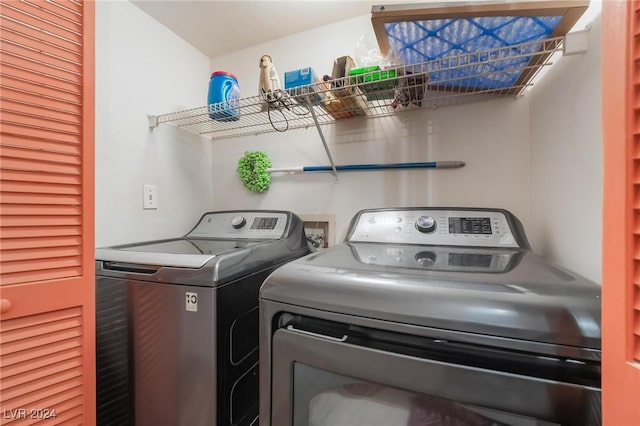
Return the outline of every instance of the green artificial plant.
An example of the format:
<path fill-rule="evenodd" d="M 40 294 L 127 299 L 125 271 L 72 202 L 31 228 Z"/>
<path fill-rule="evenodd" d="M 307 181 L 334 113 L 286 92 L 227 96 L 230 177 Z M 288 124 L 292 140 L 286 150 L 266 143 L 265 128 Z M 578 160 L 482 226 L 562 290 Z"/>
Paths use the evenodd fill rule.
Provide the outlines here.
<path fill-rule="evenodd" d="M 244 186 L 251 191 L 256 192 L 264 192 L 269 188 L 271 181 L 271 175 L 267 170 L 272 164 L 266 153 L 259 151 L 247 151 L 238 161 L 237 171 Z"/>

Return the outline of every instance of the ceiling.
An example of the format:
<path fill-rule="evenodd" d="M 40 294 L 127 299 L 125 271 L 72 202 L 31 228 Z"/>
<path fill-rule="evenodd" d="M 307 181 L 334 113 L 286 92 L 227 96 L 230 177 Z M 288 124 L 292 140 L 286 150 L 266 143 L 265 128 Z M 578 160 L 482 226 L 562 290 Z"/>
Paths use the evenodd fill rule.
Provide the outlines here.
<path fill-rule="evenodd" d="M 268 42 L 289 35 L 359 16 L 371 14 L 371 6 L 382 4 L 426 3 L 439 0 L 352 0 L 346 1 L 332 0 L 159 0 L 130 0 L 139 8 L 206 55 L 211 58 L 231 52 Z M 600 10 L 602 0 L 592 1 L 587 12 L 579 22 L 590 22 Z M 491 0 L 495 2 L 507 2 L 511 0 Z M 488 0 L 473 0 L 464 3 L 478 2 Z"/>
<path fill-rule="evenodd" d="M 214 57 L 237 50 L 261 44 L 282 37 L 370 13 L 372 4 L 410 3 L 416 0 L 355 1 L 317 0 L 228 1 L 216 0 L 131 0 L 135 5 L 209 57 Z"/>

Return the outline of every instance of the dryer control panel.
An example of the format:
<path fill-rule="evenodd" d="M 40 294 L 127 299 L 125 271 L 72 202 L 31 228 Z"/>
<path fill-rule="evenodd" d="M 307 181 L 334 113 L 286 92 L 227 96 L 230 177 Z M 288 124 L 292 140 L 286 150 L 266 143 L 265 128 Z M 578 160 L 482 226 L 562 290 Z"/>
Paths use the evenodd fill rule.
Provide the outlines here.
<path fill-rule="evenodd" d="M 353 242 L 371 242 L 449 246 L 523 248 L 519 241 L 527 241 L 512 224 L 517 220 L 506 210 L 478 209 L 429 208 L 410 208 L 408 209 L 389 209 L 363 210 L 354 219 L 347 240 Z"/>
<path fill-rule="evenodd" d="M 354 244 L 352 249 L 357 259 L 364 264 L 388 267 L 398 267 L 423 270 L 454 272 L 462 272 L 503 273 L 509 271 L 522 255 L 520 251 L 507 248 L 502 250 L 494 248 L 452 247 L 427 247 L 412 245 L 366 244 Z"/>
<path fill-rule="evenodd" d="M 257 211 L 230 211 L 226 212 L 216 212 L 206 213 L 197 225 L 186 237 L 237 239 L 242 238 L 251 239 L 279 239 L 283 237 L 285 232 L 288 220 L 288 214 L 281 212 Z"/>

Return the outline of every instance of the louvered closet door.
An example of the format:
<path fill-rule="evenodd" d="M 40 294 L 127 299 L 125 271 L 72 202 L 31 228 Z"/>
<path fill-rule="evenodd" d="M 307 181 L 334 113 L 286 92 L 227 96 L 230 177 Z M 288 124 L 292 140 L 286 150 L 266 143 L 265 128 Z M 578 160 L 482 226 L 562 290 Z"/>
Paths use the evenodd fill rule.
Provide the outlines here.
<path fill-rule="evenodd" d="M 603 417 L 605 426 L 640 426 L 640 0 L 628 1 L 603 1 L 602 28 L 602 94 L 604 153 L 604 171 L 603 274 L 603 319 Z"/>
<path fill-rule="evenodd" d="M 95 331 L 93 215 L 94 193 L 93 163 L 94 124 L 94 3 L 77 0 L 1 0 L 0 5 L 0 277 L 1 314 L 0 319 L 0 425 L 54 424 L 95 425 Z"/>

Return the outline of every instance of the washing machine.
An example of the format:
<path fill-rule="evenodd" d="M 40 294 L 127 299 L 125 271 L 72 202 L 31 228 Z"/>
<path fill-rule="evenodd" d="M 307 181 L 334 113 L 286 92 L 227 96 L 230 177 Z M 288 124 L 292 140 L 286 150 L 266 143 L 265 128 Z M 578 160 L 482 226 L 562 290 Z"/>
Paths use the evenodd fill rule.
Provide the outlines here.
<path fill-rule="evenodd" d="M 345 242 L 284 265 L 268 277 L 260 291 L 260 349 L 260 426 L 395 426 L 436 425 L 584 426 L 601 424 L 601 334 L 599 285 L 539 257 L 531 250 L 520 221 L 507 210 L 482 208 L 400 208 L 363 210 L 354 217 Z"/>
<path fill-rule="evenodd" d="M 258 408 L 258 290 L 265 278 L 277 267 L 310 253 L 301 219 L 291 212 L 281 211 L 250 210 L 210 212 L 204 214 L 190 232 L 181 237 L 96 249 L 97 390 L 97 425 L 203 426 L 248 425 L 257 424 Z"/>

